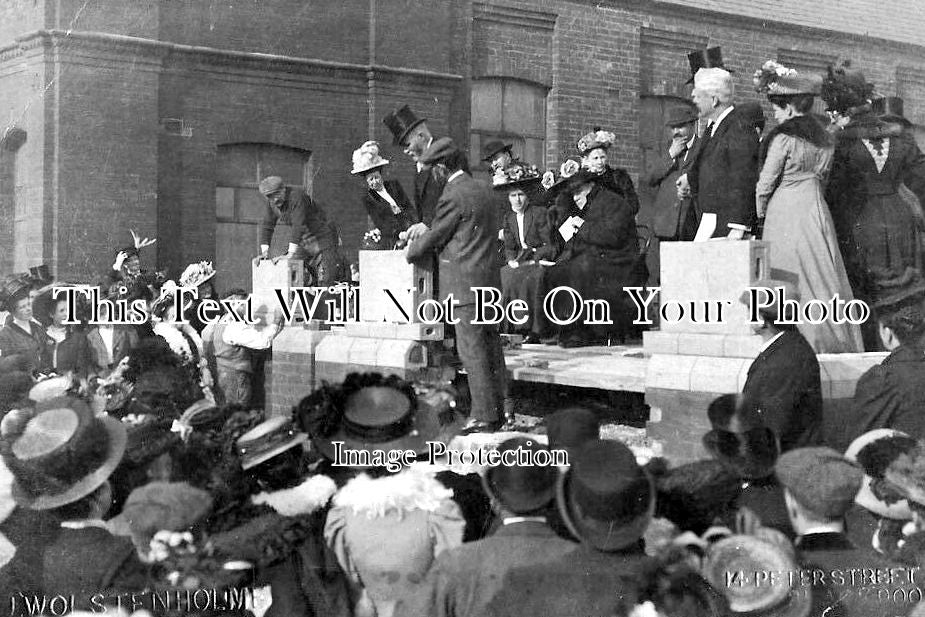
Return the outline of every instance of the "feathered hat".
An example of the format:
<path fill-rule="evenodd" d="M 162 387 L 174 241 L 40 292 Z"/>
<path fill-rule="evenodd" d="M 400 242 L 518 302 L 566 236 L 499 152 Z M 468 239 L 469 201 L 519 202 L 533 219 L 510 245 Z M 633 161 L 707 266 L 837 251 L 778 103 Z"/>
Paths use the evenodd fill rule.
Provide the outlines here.
<path fill-rule="evenodd" d="M 180 287 L 198 287 L 214 277 L 216 273 L 211 262 L 201 261 L 201 262 L 190 264 L 183 272 L 179 280 Z"/>
<path fill-rule="evenodd" d="M 821 95 L 829 111 L 844 112 L 867 105 L 874 94 L 874 84 L 867 82 L 861 71 L 851 70 L 850 62 L 846 61 L 841 66 L 836 68 L 831 66 L 827 67 L 827 74 L 822 81 Z"/>
<path fill-rule="evenodd" d="M 353 168 L 350 173 L 354 175 L 363 174 L 376 169 L 389 165 L 389 161 L 385 159 L 380 155 L 379 144 L 377 141 L 367 141 L 353 152 L 352 160 Z"/>

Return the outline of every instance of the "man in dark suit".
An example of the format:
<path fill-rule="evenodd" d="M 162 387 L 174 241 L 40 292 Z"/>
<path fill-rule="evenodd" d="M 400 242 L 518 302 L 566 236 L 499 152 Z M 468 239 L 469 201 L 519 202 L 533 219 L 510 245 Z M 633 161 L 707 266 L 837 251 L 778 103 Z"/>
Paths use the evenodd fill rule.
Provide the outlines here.
<path fill-rule="evenodd" d="M 774 292 L 770 305 L 759 309 L 760 324 L 756 324 L 756 332 L 765 340 L 762 349 L 749 368 L 743 394 L 758 405 L 764 422 L 779 436 L 781 452 L 821 443 L 823 422 L 820 368 L 813 349 L 793 324 L 780 323 L 784 317 L 777 302 L 778 294 Z M 799 300 L 799 293 L 790 282 L 766 280 L 757 282 L 754 286 L 770 289 L 783 288 L 786 298 Z M 747 291 L 741 299 L 746 305 L 752 301 Z M 756 295 L 758 301 L 764 298 L 760 290 Z"/>
<path fill-rule="evenodd" d="M 438 203 L 432 225 L 421 235 L 411 239 L 406 254 L 409 262 L 425 260 L 435 251 L 438 255 L 441 300 L 450 296 L 458 304 L 455 310 L 457 351 L 467 373 L 472 404 L 470 422 L 462 429 L 467 432 L 495 430 L 501 426 L 506 392 L 506 373 L 498 324 L 472 324 L 475 317 L 475 296 L 472 287 L 500 288 L 500 276 L 496 261 L 497 217 L 492 191 L 464 171 L 465 156 L 448 137 L 435 140 L 421 158 L 422 163 L 434 165 L 436 174 L 446 174 L 445 187 Z"/>
<path fill-rule="evenodd" d="M 700 140 L 699 151 L 690 169 L 678 179 L 680 196 L 693 195 L 701 213 L 715 213 L 717 220 L 713 237 L 726 237 L 733 231 L 743 232 L 755 226 L 755 187 L 758 177 L 758 163 L 759 141 L 754 128 L 736 112 L 733 103 L 733 80 L 729 72 L 719 68 L 699 69 L 695 76 L 692 97 L 701 119 L 708 124 Z"/>

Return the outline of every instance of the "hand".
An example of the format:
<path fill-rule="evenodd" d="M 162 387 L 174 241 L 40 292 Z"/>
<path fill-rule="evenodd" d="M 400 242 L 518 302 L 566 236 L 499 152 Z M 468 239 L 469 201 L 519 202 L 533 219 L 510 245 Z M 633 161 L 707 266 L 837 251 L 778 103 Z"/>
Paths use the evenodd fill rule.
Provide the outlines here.
<path fill-rule="evenodd" d="M 517 261 L 515 260 L 509 260 L 507 263 L 508 266 L 513 269 L 513 268 L 517 268 L 519 265 Z"/>
<path fill-rule="evenodd" d="M 542 177 L 541 184 L 544 189 L 548 190 L 552 187 L 555 182 L 555 176 L 553 171 L 546 171 Z"/>
<path fill-rule="evenodd" d="M 672 142 L 669 147 L 669 155 L 672 159 L 676 158 L 683 153 L 686 148 L 686 142 L 684 139 L 674 138 Z"/>
<path fill-rule="evenodd" d="M 133 238 L 135 248 L 140 249 L 152 245 L 156 242 L 156 239 L 141 238 L 135 231 L 130 229 L 130 232 Z"/>
<path fill-rule="evenodd" d="M 293 255 L 287 253 L 287 254 L 280 255 L 272 259 L 272 262 L 274 265 L 285 259 L 287 260 L 293 258 Z"/>
<path fill-rule="evenodd" d="M 676 184 L 677 191 L 677 195 L 679 199 L 685 199 L 691 196 L 691 190 L 687 174 L 684 174 L 677 179 Z"/>
<path fill-rule="evenodd" d="M 124 263 L 127 258 L 125 251 L 120 251 L 117 255 L 112 267 L 113 271 L 120 271 Z"/>
<path fill-rule="evenodd" d="M 417 223 L 408 228 L 407 233 L 407 239 L 409 242 L 417 239 L 426 233 L 430 229 L 423 223 Z"/>

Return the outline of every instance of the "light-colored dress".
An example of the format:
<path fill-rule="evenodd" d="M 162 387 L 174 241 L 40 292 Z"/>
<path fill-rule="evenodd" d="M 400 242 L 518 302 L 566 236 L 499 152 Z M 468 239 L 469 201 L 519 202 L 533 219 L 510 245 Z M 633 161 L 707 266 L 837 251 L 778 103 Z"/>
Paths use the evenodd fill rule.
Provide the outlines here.
<path fill-rule="evenodd" d="M 798 137 L 781 133 L 772 137 L 756 189 L 756 206 L 759 217 L 766 215 L 763 239 L 770 243 L 771 278 L 789 280 L 797 285 L 803 306 L 810 300 L 819 299 L 829 306 L 836 295 L 844 302 L 852 300 L 853 296 L 839 248 L 831 215 L 824 198 L 824 185 L 833 160 L 833 148 L 820 147 Z M 859 325 L 835 324 L 831 314 L 827 320 L 819 324 L 805 323 L 797 327 L 817 353 L 843 353 L 864 351 Z M 818 309 L 814 309 L 811 314 L 815 317 Z"/>

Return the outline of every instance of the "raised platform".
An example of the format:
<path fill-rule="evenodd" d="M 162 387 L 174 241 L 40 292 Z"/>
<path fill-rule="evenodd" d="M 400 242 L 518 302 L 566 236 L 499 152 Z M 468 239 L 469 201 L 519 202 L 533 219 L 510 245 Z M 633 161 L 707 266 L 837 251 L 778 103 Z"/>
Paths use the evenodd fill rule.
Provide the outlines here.
<path fill-rule="evenodd" d="M 643 354 L 642 346 L 594 346 L 566 349 L 554 345 L 528 344 L 518 348 L 505 351 L 506 364 L 511 380 L 618 391 L 645 392 L 648 357 Z"/>

